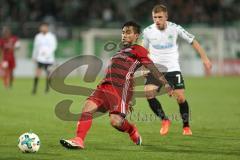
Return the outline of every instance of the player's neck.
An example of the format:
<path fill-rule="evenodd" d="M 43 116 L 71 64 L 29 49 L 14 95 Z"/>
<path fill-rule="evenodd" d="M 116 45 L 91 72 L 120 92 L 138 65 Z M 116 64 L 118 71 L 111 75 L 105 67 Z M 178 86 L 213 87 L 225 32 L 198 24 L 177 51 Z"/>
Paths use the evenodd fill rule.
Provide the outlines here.
<path fill-rule="evenodd" d="M 166 23 L 162 26 L 164 27 L 158 27 L 156 24 L 157 29 L 161 31 L 164 31 L 167 27 L 167 22 L 164 22 Z"/>
<path fill-rule="evenodd" d="M 122 48 L 121 46 L 122 49 L 131 47 L 132 46 L 137 44 L 137 42 L 132 42 L 134 43 L 129 43 L 123 44 L 122 42 Z"/>

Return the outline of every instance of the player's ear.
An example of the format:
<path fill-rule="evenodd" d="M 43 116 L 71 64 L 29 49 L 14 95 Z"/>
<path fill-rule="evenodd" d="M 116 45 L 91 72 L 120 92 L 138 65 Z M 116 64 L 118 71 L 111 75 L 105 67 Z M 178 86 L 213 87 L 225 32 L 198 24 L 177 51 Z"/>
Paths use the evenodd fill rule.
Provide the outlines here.
<path fill-rule="evenodd" d="M 168 13 L 166 11 L 165 16 L 166 14 L 166 20 L 168 20 Z"/>
<path fill-rule="evenodd" d="M 135 33 L 136 40 L 138 40 L 138 39 L 140 35 L 141 34 Z"/>

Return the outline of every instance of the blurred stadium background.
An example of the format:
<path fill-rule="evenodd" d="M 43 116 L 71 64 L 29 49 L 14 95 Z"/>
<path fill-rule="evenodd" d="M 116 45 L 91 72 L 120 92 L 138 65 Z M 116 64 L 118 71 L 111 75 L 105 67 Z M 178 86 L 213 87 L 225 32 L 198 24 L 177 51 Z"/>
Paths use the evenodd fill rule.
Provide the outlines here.
<path fill-rule="evenodd" d="M 164 0 L 133 0 L 129 1 L 125 0 L 120 1 L 116 0 L 105 0 L 104 2 L 96 0 L 64 0 L 60 1 L 56 0 L 20 0 L 0 0 L 0 28 L 6 25 L 11 27 L 14 34 L 20 37 L 21 42 L 21 46 L 20 50 L 16 51 L 17 63 L 17 67 L 15 73 L 16 76 L 32 76 L 34 68 L 31 58 L 33 40 L 34 36 L 38 31 L 39 24 L 43 21 L 51 23 L 50 29 L 58 36 L 58 48 L 56 54 L 58 64 L 71 57 L 79 55 L 89 54 L 96 55 L 101 58 L 107 58 L 119 48 L 116 48 L 110 52 L 104 50 L 104 45 L 111 41 L 118 44 L 120 40 L 119 34 L 122 23 L 128 20 L 135 20 L 145 27 L 152 23 L 151 16 L 151 9 L 155 4 L 160 3 L 167 5 L 169 12 L 169 20 L 178 23 L 194 34 L 201 43 L 214 64 L 213 71 L 213 75 L 240 75 L 240 69 L 240 1 L 236 0 L 176 0 L 172 1 Z M 181 65 L 184 75 L 199 76 L 205 75 L 199 58 L 188 44 L 180 40 Z"/>
<path fill-rule="evenodd" d="M 158 159 L 173 160 L 197 160 L 201 159 L 216 160 L 240 160 L 240 129 L 239 125 L 240 119 L 240 102 L 239 95 L 240 87 L 239 83 L 240 73 L 240 0 L 103 0 L 0 0 L 0 29 L 6 25 L 11 27 L 14 34 L 20 38 L 21 48 L 15 52 L 17 63 L 15 74 L 17 76 L 12 89 L 5 89 L 1 81 L 0 92 L 0 160 L 16 159 L 21 160 L 42 160 L 91 159 L 104 160 L 108 159 L 139 160 L 143 159 L 154 160 Z M 151 16 L 152 7 L 158 3 L 166 4 L 169 10 L 169 20 L 180 24 L 195 35 L 202 45 L 211 59 L 214 63 L 212 77 L 204 77 L 203 67 L 199 58 L 189 44 L 180 40 L 180 59 L 187 89 L 186 93 L 191 107 L 191 121 L 193 136 L 185 137 L 181 135 L 182 125 L 179 116 L 179 109 L 175 101 L 166 96 L 158 97 L 164 105 L 166 112 L 172 120 L 172 124 L 169 135 L 164 137 L 159 135 L 160 123 L 149 108 L 145 98 L 137 98 L 134 112 L 128 118 L 137 125 L 143 138 L 143 146 L 134 146 L 125 134 L 117 133 L 109 124 L 108 114 L 95 120 L 86 140 L 86 149 L 82 151 L 68 151 L 60 146 L 59 138 L 71 138 L 74 134 L 76 121 L 65 121 L 59 118 L 55 111 L 56 104 L 63 100 L 69 99 L 73 101 L 70 111 L 77 114 L 81 109 L 82 104 L 87 97 L 61 93 L 52 90 L 48 95 L 43 92 L 45 84 L 43 79 L 41 79 L 38 92 L 34 97 L 31 93 L 35 66 L 31 59 L 33 40 L 34 36 L 38 31 L 39 24 L 44 21 L 49 22 L 51 30 L 58 36 L 58 47 L 56 53 L 57 65 L 77 55 L 95 55 L 99 57 L 105 62 L 118 48 L 108 51 L 104 50 L 104 46 L 109 42 L 120 43 L 120 28 L 123 22 L 134 19 L 144 27 L 152 23 Z M 22 154 L 17 149 L 17 139 L 21 134 L 30 130 L 39 135 L 41 142 L 40 151 L 36 154 Z M 82 70 L 76 70 L 77 78 L 71 77 L 66 79 L 66 84 L 95 88 L 99 80 L 89 83 L 78 79 L 84 74 L 80 74 Z"/>

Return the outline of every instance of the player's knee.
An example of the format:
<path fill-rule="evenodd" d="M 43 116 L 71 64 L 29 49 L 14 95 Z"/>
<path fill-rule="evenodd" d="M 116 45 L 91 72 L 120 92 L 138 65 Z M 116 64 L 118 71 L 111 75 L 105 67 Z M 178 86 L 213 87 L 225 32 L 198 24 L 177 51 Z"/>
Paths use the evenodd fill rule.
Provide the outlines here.
<path fill-rule="evenodd" d="M 82 112 L 95 113 L 97 110 L 98 109 L 96 104 L 93 102 L 89 100 L 87 100 L 84 105 L 83 110 L 82 108 Z"/>
<path fill-rule="evenodd" d="M 177 102 L 180 104 L 185 102 L 185 100 L 186 100 L 184 95 L 179 95 L 177 99 Z"/>
<path fill-rule="evenodd" d="M 144 88 L 146 98 L 149 99 L 155 98 L 155 94 L 156 92 L 154 88 L 150 87 L 145 87 L 145 90 Z"/>
<path fill-rule="evenodd" d="M 155 96 L 154 92 L 149 91 L 145 91 L 145 95 L 147 99 L 151 99 L 156 97 Z"/>
<path fill-rule="evenodd" d="M 122 122 L 122 118 L 120 116 L 113 114 L 111 114 L 110 117 L 110 124 L 115 128 L 119 128 L 121 126 Z"/>

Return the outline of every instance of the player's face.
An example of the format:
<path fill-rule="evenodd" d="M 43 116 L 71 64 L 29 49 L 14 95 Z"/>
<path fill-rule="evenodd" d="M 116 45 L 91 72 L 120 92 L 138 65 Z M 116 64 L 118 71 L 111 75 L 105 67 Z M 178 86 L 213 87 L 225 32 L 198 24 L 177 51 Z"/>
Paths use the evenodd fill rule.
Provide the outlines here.
<path fill-rule="evenodd" d="M 11 33 L 10 29 L 8 28 L 3 28 L 2 32 L 2 36 L 5 38 L 6 38 L 10 37 Z"/>
<path fill-rule="evenodd" d="M 153 20 L 156 25 L 160 30 L 164 30 L 166 26 L 166 22 L 168 17 L 166 12 L 158 12 L 156 13 L 152 12 L 152 16 Z"/>
<path fill-rule="evenodd" d="M 45 33 L 47 33 L 49 29 L 48 30 L 48 25 L 41 25 L 40 28 L 40 32 Z"/>
<path fill-rule="evenodd" d="M 122 43 L 125 45 L 134 43 L 138 38 L 139 34 L 135 33 L 133 27 L 131 26 L 125 26 L 122 30 Z"/>

